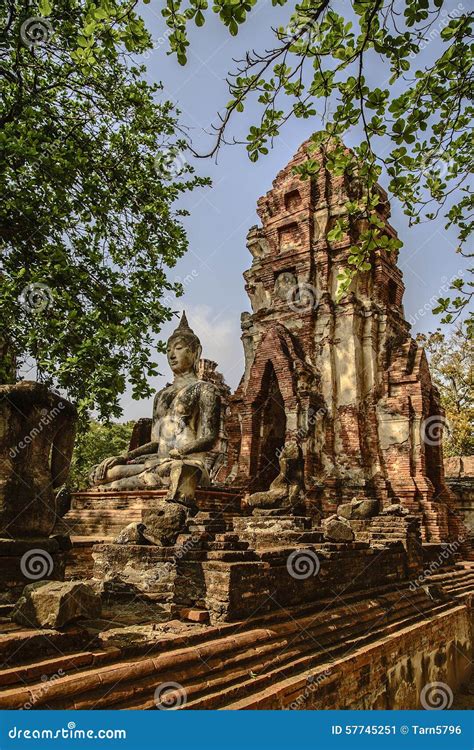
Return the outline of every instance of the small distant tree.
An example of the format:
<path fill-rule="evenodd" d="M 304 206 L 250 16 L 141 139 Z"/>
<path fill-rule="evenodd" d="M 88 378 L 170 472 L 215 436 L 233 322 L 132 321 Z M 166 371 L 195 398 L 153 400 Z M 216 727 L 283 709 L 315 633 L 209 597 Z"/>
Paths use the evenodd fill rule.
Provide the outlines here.
<path fill-rule="evenodd" d="M 73 490 L 86 489 L 89 485 L 88 476 L 93 466 L 111 455 L 119 455 L 128 448 L 133 428 L 134 422 L 101 424 L 92 419 L 87 425 L 86 429 L 77 435 L 72 461 L 70 474 L 68 480 L 68 486 Z"/>
<path fill-rule="evenodd" d="M 474 455 L 474 437 L 473 433 L 474 413 L 473 361 L 474 347 L 464 325 L 458 325 L 452 334 L 447 335 L 439 330 L 433 333 L 418 335 L 417 339 L 425 348 L 428 354 L 433 381 L 440 391 L 442 405 L 445 411 L 449 429 L 445 430 L 445 453 L 449 456 Z"/>

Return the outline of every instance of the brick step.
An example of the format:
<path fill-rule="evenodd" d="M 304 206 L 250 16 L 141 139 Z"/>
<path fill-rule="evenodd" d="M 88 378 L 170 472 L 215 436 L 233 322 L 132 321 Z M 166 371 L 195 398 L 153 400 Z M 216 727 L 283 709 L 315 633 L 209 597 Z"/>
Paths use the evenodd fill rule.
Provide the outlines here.
<path fill-rule="evenodd" d="M 89 649 L 91 645 L 91 635 L 84 628 L 69 626 L 60 631 L 50 630 L 25 629 L 13 623 L 8 627 L 2 626 L 2 633 L 0 633 L 0 661 L 5 668 L 16 665 L 20 665 L 24 662 L 28 663 L 40 654 L 44 657 L 51 655 L 63 654 Z"/>
<path fill-rule="evenodd" d="M 237 551 L 246 550 L 249 548 L 249 544 L 246 542 L 224 542 L 210 541 L 204 544 L 203 549 L 210 551 L 211 550 L 220 550 Z"/>
<path fill-rule="evenodd" d="M 347 602 L 354 601 L 357 606 L 352 610 L 345 607 L 335 611 L 334 602 L 330 601 L 325 612 L 323 602 L 319 603 L 317 612 L 301 616 L 295 610 L 289 620 L 274 614 L 261 619 L 262 627 L 245 632 L 235 634 L 236 624 L 209 629 L 206 634 L 182 637 L 181 641 L 186 647 L 179 647 L 180 638 L 163 641 L 150 650 L 150 644 L 143 644 L 143 649 L 149 652 L 159 650 L 159 654 L 95 669 L 83 669 L 76 674 L 55 680 L 42 703 L 49 707 L 91 707 L 96 698 L 103 707 L 104 691 L 108 694 L 114 708 L 143 707 L 151 700 L 158 678 L 162 683 L 168 674 L 170 680 L 181 682 L 188 689 L 188 680 L 193 678 L 191 667 L 195 669 L 196 685 L 203 686 L 202 658 L 209 663 L 216 659 L 216 664 L 211 673 L 220 670 L 215 679 L 224 679 L 226 700 L 230 700 L 233 693 L 228 689 L 229 681 L 237 679 L 236 664 L 242 662 L 246 676 L 263 662 L 263 669 L 270 669 L 279 656 L 282 647 L 281 638 L 285 642 L 303 629 L 303 640 L 294 639 L 296 651 L 291 653 L 292 665 L 302 659 L 308 659 L 311 666 L 315 663 L 315 653 L 308 655 L 305 651 L 315 640 L 324 646 L 323 659 L 329 648 L 344 649 L 351 640 L 373 638 L 398 629 L 401 622 L 408 623 L 451 607 L 452 602 L 432 603 L 423 591 L 410 592 L 407 587 L 394 586 L 375 590 L 373 600 L 358 601 L 360 594 L 344 595 Z M 15 691 L 6 697 L 22 705 L 35 690 L 40 693 L 41 684 L 29 688 L 29 692 Z M 214 697 L 210 689 L 211 683 L 206 681 L 205 695 L 200 697 L 190 692 L 187 708 L 198 707 L 193 701 L 209 701 Z M 468 570 L 463 566 L 450 577 L 452 585 L 469 576 Z M 265 658 L 256 661 L 258 648 L 264 648 Z M 224 675 L 221 668 L 229 663 L 229 673 Z M 371 624 L 378 620 L 381 624 L 378 629 Z M 287 664 L 280 669 L 286 674 L 289 668 Z M 250 682 L 255 692 L 255 678 Z M 216 681 L 213 690 L 221 689 Z M 182 667 L 184 671 L 182 678 L 179 671 Z M 137 706 L 128 705 L 133 700 Z M 143 696 L 136 695 L 142 690 Z"/>
<path fill-rule="evenodd" d="M 188 523 L 188 529 L 190 533 L 205 533 L 220 534 L 224 534 L 229 531 L 228 525 L 223 522 L 214 521 L 199 523 L 197 523 L 192 520 Z"/>
<path fill-rule="evenodd" d="M 428 581 L 432 581 L 444 585 L 448 586 L 453 583 L 465 581 L 473 583 L 474 579 L 474 570 L 459 570 L 456 565 L 455 569 L 445 570 L 438 573 L 434 573 L 426 578 Z"/>
<path fill-rule="evenodd" d="M 120 655 L 120 650 L 114 646 L 103 649 L 73 652 L 65 655 L 52 657 L 40 661 L 36 660 L 0 671 L 0 687 L 11 686 L 17 684 L 23 685 L 32 683 L 40 677 L 42 683 L 61 673 L 70 674 L 86 667 L 112 662 Z"/>
<path fill-rule="evenodd" d="M 182 682 L 188 698 L 185 709 L 226 709 L 232 707 L 235 700 L 248 700 L 250 708 L 254 701 L 256 691 L 280 681 L 282 676 L 311 669 L 318 663 L 331 665 L 331 661 L 346 654 L 356 648 L 385 636 L 387 628 L 380 628 L 369 633 L 365 632 L 352 639 L 344 639 L 343 634 L 338 631 L 333 634 L 333 643 L 314 640 L 308 630 L 309 637 L 299 646 L 295 645 L 291 650 L 281 648 L 273 659 L 268 660 L 266 644 L 255 647 L 254 651 L 258 658 L 252 664 L 248 664 L 246 659 L 241 665 L 234 660 L 230 669 L 210 677 L 206 681 L 205 691 L 201 680 Z M 134 709 L 151 710 L 156 708 L 153 693 L 146 698 L 134 696 L 113 705 L 114 709 Z M 424 619 L 417 613 L 409 622 Z M 144 691 L 152 686 L 142 685 Z M 400 628 L 395 622 L 394 631 Z"/>
<path fill-rule="evenodd" d="M 248 675 L 249 670 L 266 669 L 276 661 L 287 665 L 290 660 L 315 657 L 303 656 L 309 651 L 314 652 L 314 643 L 321 647 L 319 653 L 323 655 L 335 649 L 336 653 L 347 648 L 349 642 L 373 637 L 383 631 L 383 627 L 376 630 L 371 626 L 381 621 L 386 629 L 387 610 L 379 602 L 371 601 L 360 607 L 354 624 L 354 613 L 343 608 L 333 612 L 331 617 L 324 613 L 297 621 L 290 620 L 279 624 L 274 630 L 257 630 L 175 652 L 172 660 L 170 655 L 158 655 L 155 659 L 147 657 L 129 662 L 88 670 L 84 673 L 58 679 L 36 702 L 38 706 L 44 704 L 52 708 L 87 708 L 97 701 L 102 708 L 106 706 L 121 707 L 117 702 L 132 697 L 134 701 L 138 692 L 152 694 L 157 684 L 157 672 L 161 681 L 177 680 L 176 664 L 189 665 L 185 670 L 186 677 L 192 677 L 193 668 L 198 679 L 196 686 L 202 691 L 202 658 L 210 669 L 211 675 L 206 681 L 206 699 L 211 687 L 237 679 L 239 662 L 246 664 L 244 674 Z M 23 688 L 2 694 L 4 705 L 16 707 L 28 700 L 29 693 L 40 693 L 41 684 L 28 689 Z M 400 614 L 405 613 L 407 606 L 401 599 L 401 610 L 395 618 L 396 606 L 389 610 L 392 618 L 400 621 Z M 411 617 L 402 619 L 408 621 L 422 617 L 419 606 L 412 606 Z M 412 600 L 420 600 L 423 594 L 415 591 Z M 228 674 L 221 675 L 222 667 L 229 667 Z M 173 670 L 162 674 L 162 668 L 168 666 Z M 132 681 L 132 686 L 125 684 L 120 688 L 119 683 Z M 428 610 L 432 612 L 436 608 L 429 604 Z M 255 650 L 257 643 L 262 643 L 262 648 Z M 189 685 L 191 699 L 193 694 L 192 685 Z"/>
<path fill-rule="evenodd" d="M 368 645 L 376 644 L 377 639 L 369 641 L 353 643 L 354 649 L 350 654 L 342 654 L 332 653 L 332 659 L 315 663 L 301 664 L 298 669 L 291 670 L 289 678 L 287 669 L 272 673 L 267 683 L 259 686 L 252 682 L 248 682 L 246 688 L 241 691 L 242 697 L 231 698 L 223 690 L 220 708 L 226 710 L 260 710 L 282 708 L 278 698 L 284 695 L 284 706 L 288 707 L 308 690 L 310 683 L 308 677 L 312 678 L 313 684 L 322 689 L 330 683 L 340 680 L 340 667 L 346 658 L 351 660 L 356 659 L 366 651 Z M 186 709 L 207 708 L 202 702 L 188 703 Z M 382 632 L 382 638 L 397 638 L 397 631 L 387 636 Z M 423 620 L 419 620 L 422 626 Z M 416 626 L 416 622 L 411 624 Z"/>
<path fill-rule="evenodd" d="M 451 594 L 455 596 L 474 593 L 474 573 L 468 574 L 461 576 L 448 576 L 441 574 L 432 575 L 427 578 L 426 584 L 434 583 L 440 585 Z"/>

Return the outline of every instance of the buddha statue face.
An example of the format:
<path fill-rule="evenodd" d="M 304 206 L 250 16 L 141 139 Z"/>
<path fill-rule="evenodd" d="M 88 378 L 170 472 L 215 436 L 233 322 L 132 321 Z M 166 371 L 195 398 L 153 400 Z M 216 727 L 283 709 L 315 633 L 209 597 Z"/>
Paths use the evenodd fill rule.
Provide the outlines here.
<path fill-rule="evenodd" d="M 170 367 L 172 371 L 175 375 L 180 375 L 192 372 L 196 372 L 200 354 L 200 346 L 194 346 L 192 342 L 183 337 L 178 336 L 169 340 L 167 346 L 167 356 Z"/>

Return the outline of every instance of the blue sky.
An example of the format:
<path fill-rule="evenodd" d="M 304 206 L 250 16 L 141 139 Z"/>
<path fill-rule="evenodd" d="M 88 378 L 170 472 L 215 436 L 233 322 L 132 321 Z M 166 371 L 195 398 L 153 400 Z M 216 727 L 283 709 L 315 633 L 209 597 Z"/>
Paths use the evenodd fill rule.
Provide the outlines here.
<path fill-rule="evenodd" d="M 241 273 L 250 266 L 251 257 L 246 248 L 245 239 L 249 227 L 259 222 L 255 210 L 257 199 L 271 188 L 271 184 L 278 171 L 286 165 L 301 143 L 321 127 L 321 120 L 316 117 L 310 120 L 291 120 L 285 127 L 268 155 L 254 164 L 248 160 L 244 146 L 224 146 L 219 153 L 217 164 L 210 160 L 191 160 L 199 173 L 212 177 L 213 186 L 195 191 L 184 198 L 183 205 L 191 212 L 185 223 L 189 239 L 189 252 L 169 273 L 170 278 L 185 281 L 185 294 L 171 306 L 177 310 L 186 309 L 190 325 L 202 339 L 204 356 L 215 360 L 232 388 L 236 387 L 243 371 L 243 356 L 240 338 L 240 313 L 250 308 Z M 155 41 L 155 48 L 146 58 L 149 81 L 163 81 L 166 97 L 172 100 L 181 111 L 180 122 L 187 127 L 197 150 L 208 151 L 214 139 L 206 133 L 230 97 L 223 77 L 233 67 L 232 58 L 240 57 L 249 48 L 263 49 L 272 39 L 270 26 L 287 24 L 291 7 L 274 9 L 269 0 L 260 1 L 235 39 L 216 18 L 210 19 L 202 29 L 192 34 L 187 66 L 181 67 L 173 56 L 167 55 L 167 42 L 163 35 L 166 28 L 160 13 L 162 2 L 151 0 L 150 4 L 143 7 L 143 15 Z M 396 200 L 392 200 L 391 222 L 405 244 L 401 251 L 400 262 L 406 287 L 404 302 L 406 318 L 413 321 L 412 333 L 435 330 L 440 319 L 432 314 L 433 300 L 444 294 L 443 285 L 465 269 L 465 262 L 455 253 L 456 233 L 445 230 L 443 217 L 411 228 Z M 245 138 L 248 126 L 258 120 L 258 106 L 253 103 L 232 124 L 231 134 Z M 127 393 L 123 399 L 124 419 L 135 419 L 150 412 L 151 401 L 134 402 Z M 158 364 L 163 375 L 154 379 L 153 387 L 162 388 L 170 375 L 164 355 L 158 355 Z M 372 82 L 383 87 L 379 68 L 375 64 L 368 74 Z M 356 131 L 345 140 L 349 146 L 359 142 L 360 133 Z M 439 51 L 436 39 L 422 55 L 428 56 Z M 163 338 L 167 337 L 175 325 L 167 325 L 163 330 Z M 446 3 L 447 10 L 459 7 L 459 3 Z M 382 178 L 384 188 L 388 183 Z"/>

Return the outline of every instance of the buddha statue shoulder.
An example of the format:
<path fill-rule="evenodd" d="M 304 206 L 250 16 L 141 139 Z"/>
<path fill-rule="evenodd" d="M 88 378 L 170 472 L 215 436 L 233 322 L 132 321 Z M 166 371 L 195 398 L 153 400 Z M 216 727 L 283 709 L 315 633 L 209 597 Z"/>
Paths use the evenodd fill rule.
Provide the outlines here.
<path fill-rule="evenodd" d="M 196 487 L 209 485 L 209 478 L 206 466 L 206 454 L 213 448 L 218 438 L 220 419 L 220 397 L 216 387 L 212 383 L 198 379 L 197 371 L 202 349 L 199 339 L 189 326 L 184 312 L 180 323 L 167 342 L 167 358 L 174 377 L 173 381 L 157 393 L 154 399 L 150 442 L 120 456 L 108 458 L 93 468 L 90 477 L 92 485 L 98 490 L 168 489 L 167 499 L 185 502 L 192 501 Z"/>

